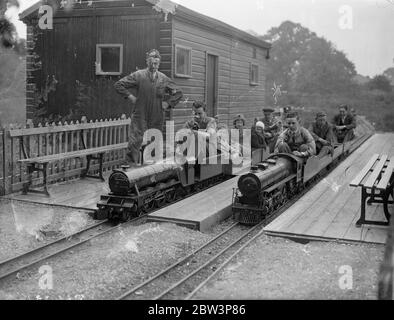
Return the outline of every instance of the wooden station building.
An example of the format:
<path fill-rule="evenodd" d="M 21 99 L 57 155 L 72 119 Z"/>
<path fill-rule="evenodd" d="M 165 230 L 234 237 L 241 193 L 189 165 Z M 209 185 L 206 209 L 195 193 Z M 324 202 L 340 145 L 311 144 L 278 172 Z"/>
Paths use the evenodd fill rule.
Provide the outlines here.
<path fill-rule="evenodd" d="M 172 111 L 165 115 L 167 119 L 173 119 L 178 127 L 191 115 L 191 103 L 195 100 L 203 100 L 207 102 L 209 116 L 219 115 L 220 120 L 229 124 L 236 114 L 243 113 L 249 126 L 264 105 L 266 64 L 269 57 L 270 44 L 246 32 L 167 0 L 85 1 L 76 1 L 70 6 L 67 1 L 48 0 L 45 2 L 53 8 L 53 29 L 41 29 L 38 24 L 40 16 L 39 7 L 46 3 L 42 1 L 25 10 L 19 17 L 28 25 L 27 34 L 28 55 L 27 60 L 27 118 L 31 118 L 37 105 L 46 107 L 48 114 L 66 115 L 72 110 L 78 110 L 91 119 L 108 118 L 130 113 L 130 105 L 115 92 L 113 85 L 120 78 L 138 69 L 146 68 L 145 53 L 153 48 L 158 49 L 162 56 L 160 71 L 175 80 L 184 92 L 185 102 L 181 103 Z"/>

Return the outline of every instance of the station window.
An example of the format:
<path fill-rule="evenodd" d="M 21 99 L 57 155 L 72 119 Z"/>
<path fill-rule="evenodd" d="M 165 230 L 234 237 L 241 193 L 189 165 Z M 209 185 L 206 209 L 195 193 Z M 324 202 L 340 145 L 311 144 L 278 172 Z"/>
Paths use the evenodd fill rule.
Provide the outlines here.
<path fill-rule="evenodd" d="M 256 64 L 251 63 L 250 66 L 250 85 L 258 85 L 259 83 L 259 66 Z"/>
<path fill-rule="evenodd" d="M 123 67 L 123 44 L 97 44 L 96 49 L 96 75 L 121 75 Z"/>
<path fill-rule="evenodd" d="M 192 77 L 192 48 L 182 46 L 178 45 L 175 45 L 175 76 L 178 77 Z"/>
<path fill-rule="evenodd" d="M 257 57 L 257 49 L 255 48 L 253 48 L 253 59 L 256 59 Z"/>

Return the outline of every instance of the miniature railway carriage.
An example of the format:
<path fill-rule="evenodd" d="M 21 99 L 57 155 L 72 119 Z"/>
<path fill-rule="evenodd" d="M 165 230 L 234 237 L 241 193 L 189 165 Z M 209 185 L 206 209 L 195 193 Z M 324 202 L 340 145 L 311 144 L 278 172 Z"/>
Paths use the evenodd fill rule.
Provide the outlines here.
<path fill-rule="evenodd" d="M 301 191 L 309 181 L 317 178 L 322 170 L 327 169 L 334 164 L 341 158 L 348 154 L 352 142 L 347 142 L 335 146 L 333 155 L 329 155 L 322 157 L 313 156 L 306 159 L 295 156 L 291 154 L 274 154 L 255 166 L 252 166 L 250 172 L 241 176 L 238 181 L 238 188 L 234 189 L 232 202 L 233 218 L 238 222 L 249 225 L 254 225 L 260 222 L 273 211 L 281 206 L 289 199 Z"/>

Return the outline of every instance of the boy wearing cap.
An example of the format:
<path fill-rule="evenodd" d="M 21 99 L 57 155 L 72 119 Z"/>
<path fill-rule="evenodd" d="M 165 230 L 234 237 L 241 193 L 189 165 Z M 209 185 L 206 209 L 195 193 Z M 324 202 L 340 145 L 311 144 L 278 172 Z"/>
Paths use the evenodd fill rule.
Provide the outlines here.
<path fill-rule="evenodd" d="M 264 125 L 264 134 L 266 141 L 266 142 L 269 146 L 270 150 L 270 153 L 274 152 L 274 150 L 276 143 L 278 137 L 281 131 L 281 123 L 275 119 L 274 119 L 273 115 L 274 109 L 270 108 L 263 108 L 264 117 L 260 120 Z"/>
<path fill-rule="evenodd" d="M 328 154 L 333 155 L 334 148 L 333 147 L 334 137 L 332 127 L 326 120 L 326 114 L 323 112 L 318 112 L 316 115 L 316 120 L 310 125 L 309 131 L 314 139 L 316 146 L 316 151 L 319 157 L 322 157 Z"/>
<path fill-rule="evenodd" d="M 174 107 L 181 99 L 183 95 L 181 90 L 175 84 L 172 80 L 158 70 L 160 65 L 161 57 L 158 50 L 152 49 L 146 55 L 147 68 L 132 73 L 116 82 L 114 86 L 115 90 L 126 99 L 130 100 L 133 106 L 132 111 L 132 119 L 127 156 L 130 162 L 134 163 L 138 163 L 140 149 L 143 139 L 144 132 L 148 129 L 154 128 L 162 130 L 164 118 L 163 115 L 163 110 Z"/>
<path fill-rule="evenodd" d="M 335 116 L 333 121 L 334 125 L 334 132 L 336 136 L 338 142 L 341 143 L 351 140 L 354 138 L 354 130 L 356 127 L 356 121 L 354 117 L 349 113 L 348 112 L 348 106 L 346 105 L 341 105 L 339 108 L 339 112 L 340 113 Z"/>
<path fill-rule="evenodd" d="M 275 153 L 291 153 L 297 156 L 302 157 L 308 157 L 316 154 L 316 147 L 315 142 L 312 136 L 309 131 L 300 125 L 298 115 L 295 113 L 289 113 L 286 117 L 288 128 L 279 135 L 275 148 Z"/>

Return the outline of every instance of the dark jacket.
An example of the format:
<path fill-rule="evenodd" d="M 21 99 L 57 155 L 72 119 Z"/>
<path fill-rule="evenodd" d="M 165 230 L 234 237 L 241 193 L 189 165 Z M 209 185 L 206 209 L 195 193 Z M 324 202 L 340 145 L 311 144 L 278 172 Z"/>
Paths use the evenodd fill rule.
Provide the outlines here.
<path fill-rule="evenodd" d="M 309 130 L 315 141 L 319 141 L 319 138 L 323 139 L 327 141 L 332 145 L 334 140 L 333 131 L 332 126 L 327 122 L 320 127 L 318 126 L 316 122 L 313 122 Z"/>
<path fill-rule="evenodd" d="M 266 148 L 267 145 L 266 140 L 263 134 L 258 133 L 254 128 L 252 128 L 251 133 L 251 147 L 255 149 Z"/>
<path fill-rule="evenodd" d="M 339 114 L 335 116 L 333 122 L 335 126 L 346 126 L 346 130 L 350 130 L 356 128 L 356 120 L 353 116 L 349 115 L 349 114 L 345 116 L 344 121 L 342 118 Z"/>

